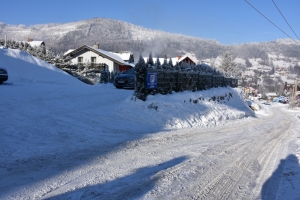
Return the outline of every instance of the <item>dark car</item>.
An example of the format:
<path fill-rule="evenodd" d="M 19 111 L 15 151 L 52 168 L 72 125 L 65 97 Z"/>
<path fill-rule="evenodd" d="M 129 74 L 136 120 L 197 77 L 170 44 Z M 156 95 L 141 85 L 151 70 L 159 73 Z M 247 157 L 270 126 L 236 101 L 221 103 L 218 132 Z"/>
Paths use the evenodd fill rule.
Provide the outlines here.
<path fill-rule="evenodd" d="M 0 68 L 0 85 L 5 81 L 9 80 L 8 79 L 8 74 L 6 69 L 4 68 Z"/>
<path fill-rule="evenodd" d="M 132 68 L 122 73 L 115 77 L 114 84 L 115 87 L 118 88 L 126 88 L 133 89 L 135 86 L 135 68 Z"/>

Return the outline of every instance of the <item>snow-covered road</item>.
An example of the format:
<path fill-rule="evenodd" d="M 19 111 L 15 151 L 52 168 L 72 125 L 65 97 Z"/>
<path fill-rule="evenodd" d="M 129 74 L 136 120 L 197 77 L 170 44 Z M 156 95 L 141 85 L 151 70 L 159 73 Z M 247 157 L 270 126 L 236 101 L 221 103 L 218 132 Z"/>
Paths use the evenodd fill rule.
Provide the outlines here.
<path fill-rule="evenodd" d="M 17 160 L 6 165 L 5 173 L 1 172 L 1 183 L 0 188 L 2 192 L 1 198 L 13 198 L 45 199 L 50 198 L 61 199 L 174 199 L 275 199 L 281 185 L 286 186 L 281 180 L 285 165 L 280 166 L 281 159 L 285 160 L 286 166 L 290 166 L 287 157 L 293 155 L 300 157 L 300 148 L 299 119 L 292 113 L 286 112 L 279 107 L 271 108 L 273 113 L 269 116 L 262 116 L 237 123 L 211 128 L 186 129 L 163 132 L 129 141 L 123 141 L 118 144 L 104 144 L 91 146 L 90 148 L 71 151 L 62 151 L 54 155 L 43 155 L 31 159 Z M 277 182 L 272 181 L 271 185 L 266 185 L 267 178 L 278 178 Z M 281 172 L 273 174 L 279 166 Z M 294 183 L 294 187 L 300 189 L 298 184 Z M 289 183 L 297 180 L 295 176 Z M 297 156 L 291 152 L 298 152 Z"/>
<path fill-rule="evenodd" d="M 255 114 L 244 101 L 240 90 L 231 88 L 213 88 L 208 90 L 192 92 L 187 91 L 164 95 L 148 96 L 146 102 L 134 99 L 132 90 L 117 90 L 110 84 L 86 85 L 55 67 L 32 56 L 18 50 L 0 49 L 0 66 L 7 67 L 9 75 L 8 83 L 0 87 L 1 100 L 0 107 L 0 199 L 156 199 L 279 199 L 300 199 L 300 112 L 287 109 L 287 105 L 276 103 L 264 106 Z"/>
<path fill-rule="evenodd" d="M 95 198 L 104 199 L 219 199 L 275 199 L 280 182 L 275 187 L 273 182 L 269 186 L 264 184 L 278 166 L 280 158 L 284 159 L 288 154 L 288 146 L 292 139 L 299 140 L 299 125 L 295 124 L 295 118 L 288 116 L 279 109 L 273 109 L 274 115 L 261 119 L 255 119 L 250 122 L 234 125 L 230 127 L 222 127 L 207 129 L 173 131 L 129 142 L 120 149 L 105 156 L 97 157 L 89 164 L 80 168 L 73 174 L 66 174 L 67 178 L 63 178 L 61 185 L 57 185 L 55 189 L 50 191 L 43 197 L 51 197 L 65 199 L 72 197 L 87 199 Z M 72 191 L 66 193 L 71 187 Z M 296 152 L 300 151 L 299 146 Z M 284 171 L 284 165 L 281 170 Z"/>

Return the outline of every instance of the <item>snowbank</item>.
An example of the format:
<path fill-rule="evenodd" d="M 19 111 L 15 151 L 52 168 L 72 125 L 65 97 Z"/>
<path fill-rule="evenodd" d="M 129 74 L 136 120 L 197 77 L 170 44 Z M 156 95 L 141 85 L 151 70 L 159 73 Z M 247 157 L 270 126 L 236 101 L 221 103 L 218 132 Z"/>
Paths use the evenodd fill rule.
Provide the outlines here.
<path fill-rule="evenodd" d="M 250 100 L 246 100 L 247 105 L 254 111 L 259 111 L 260 109 L 259 105 Z"/>
<path fill-rule="evenodd" d="M 0 66 L 6 68 L 8 72 L 9 77 L 7 82 L 12 83 L 47 83 L 56 84 L 79 85 L 83 85 L 83 83 L 56 67 L 52 65 L 25 52 L 19 50 L 5 49 L 0 49 Z"/>

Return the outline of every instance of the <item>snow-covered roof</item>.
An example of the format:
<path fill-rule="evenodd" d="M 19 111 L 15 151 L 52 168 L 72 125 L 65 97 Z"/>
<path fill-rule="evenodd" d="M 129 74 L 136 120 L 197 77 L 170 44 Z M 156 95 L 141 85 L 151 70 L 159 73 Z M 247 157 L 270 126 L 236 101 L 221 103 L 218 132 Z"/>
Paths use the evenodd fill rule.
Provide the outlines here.
<path fill-rule="evenodd" d="M 177 61 L 180 62 L 187 58 L 187 57 L 190 58 L 196 65 L 198 62 L 198 61 L 195 57 L 190 54 L 187 54 L 183 56 Z"/>
<path fill-rule="evenodd" d="M 120 57 L 123 59 L 121 60 L 125 60 L 123 61 L 128 60 L 129 60 L 130 56 L 132 53 L 128 51 L 123 51 L 125 52 L 110 52 L 114 54 L 115 54 Z"/>
<path fill-rule="evenodd" d="M 68 51 L 63 54 L 65 55 L 75 50 L 76 49 L 69 49 Z"/>
<path fill-rule="evenodd" d="M 29 45 L 33 47 L 43 45 L 41 44 L 45 45 L 44 41 L 32 41 L 28 42 Z"/>

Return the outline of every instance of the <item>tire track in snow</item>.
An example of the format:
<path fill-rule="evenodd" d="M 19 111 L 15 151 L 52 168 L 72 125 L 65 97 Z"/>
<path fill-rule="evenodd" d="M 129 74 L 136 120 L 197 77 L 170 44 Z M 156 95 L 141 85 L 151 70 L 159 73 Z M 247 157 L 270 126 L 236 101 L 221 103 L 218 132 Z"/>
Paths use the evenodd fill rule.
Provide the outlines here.
<path fill-rule="evenodd" d="M 233 151 L 237 151 L 223 159 L 218 157 L 217 162 L 212 162 L 202 166 L 202 170 L 201 177 L 194 178 L 190 177 L 187 177 L 189 184 L 188 189 L 183 189 L 182 193 L 177 196 L 177 199 L 227 199 L 233 197 L 232 199 L 240 198 L 244 198 L 251 193 L 248 188 L 243 186 L 245 183 L 248 184 L 252 181 L 246 180 L 247 176 L 241 180 L 240 180 L 243 175 L 256 173 L 257 166 L 252 169 L 250 168 L 257 165 L 257 160 L 261 154 L 266 145 L 270 150 L 274 149 L 274 145 L 279 144 L 284 135 L 285 131 L 291 122 L 289 119 L 282 120 L 282 119 L 278 117 L 272 121 L 277 126 L 270 126 L 270 122 L 266 123 L 265 121 L 259 122 L 262 124 L 266 124 L 266 130 L 264 129 L 260 132 L 256 134 L 256 138 L 251 135 L 252 141 L 249 140 L 247 143 L 239 143 L 230 145 L 226 148 L 227 152 Z M 216 155 L 220 154 L 220 148 L 216 150 L 211 150 L 202 154 L 205 156 Z M 248 127 L 254 124 L 250 124 L 244 128 L 245 134 L 250 133 Z M 193 158 L 193 163 L 204 158 L 200 157 L 198 158 Z M 234 162 L 230 159 L 238 155 Z M 267 129 L 270 134 L 263 134 Z M 174 173 L 180 173 L 180 168 Z M 173 174 L 174 172 L 169 171 L 169 174 Z M 188 164 L 187 162 L 185 167 L 186 169 Z M 227 164 L 231 162 L 231 166 Z M 224 166 L 227 166 L 224 171 Z M 254 179 L 255 175 L 251 178 Z M 210 179 L 214 176 L 213 180 Z M 163 196 L 164 194 L 158 195 Z"/>
<path fill-rule="evenodd" d="M 268 146 L 270 149 L 274 149 L 274 146 L 279 143 L 282 138 L 286 134 L 281 134 L 282 132 L 285 133 L 286 128 L 290 124 L 290 120 L 287 119 L 281 123 L 280 129 L 274 129 L 270 138 L 266 138 L 260 137 L 256 139 L 257 143 L 249 143 L 246 148 L 241 150 L 240 152 L 245 152 L 244 154 L 240 153 L 241 156 L 228 168 L 233 168 L 233 173 L 229 176 L 225 175 L 229 172 L 227 170 L 223 172 L 215 178 L 213 180 L 210 184 L 200 191 L 200 195 L 195 198 L 198 199 L 241 199 L 245 198 L 247 194 L 243 191 L 237 188 L 243 188 L 239 186 L 235 187 L 238 185 L 244 185 L 246 181 L 239 181 L 245 171 L 249 170 L 249 164 L 257 157 L 261 150 L 264 146 Z"/>
<path fill-rule="evenodd" d="M 256 178 L 263 173 L 270 167 L 274 167 L 277 163 L 272 159 L 278 155 L 284 146 L 283 140 L 287 132 L 284 130 L 289 128 L 291 120 L 285 117 L 278 111 L 274 111 L 275 113 L 272 118 L 256 119 L 247 124 L 237 124 L 230 127 L 219 127 L 208 129 L 186 129 L 164 133 L 160 133 L 135 140 L 127 143 L 116 151 L 109 153 L 109 160 L 114 167 L 123 167 L 117 171 L 105 169 L 101 162 L 90 163 L 93 165 L 82 166 L 80 173 L 66 174 L 66 178 L 61 178 L 61 186 L 54 187 L 59 194 L 66 192 L 66 188 L 73 187 L 80 188 L 80 181 L 89 184 L 88 178 L 93 185 L 101 184 L 106 180 L 125 180 L 124 184 L 120 184 L 114 189 L 105 191 L 102 187 L 97 187 L 84 190 L 81 197 L 87 199 L 90 197 L 100 198 L 92 195 L 99 195 L 105 197 L 121 198 L 126 199 L 126 197 L 144 199 L 248 199 L 252 197 L 256 197 L 256 192 L 250 190 L 255 187 L 250 187 L 249 184 L 265 180 L 266 176 Z M 161 168 L 158 172 L 152 173 L 132 174 L 133 182 L 121 178 L 130 175 L 129 173 L 145 166 L 155 166 L 170 159 L 179 157 L 182 156 L 188 156 L 187 160 L 169 168 Z M 106 172 L 96 179 L 84 176 L 86 173 L 95 174 L 100 171 Z M 52 195 L 52 191 L 47 195 Z"/>

